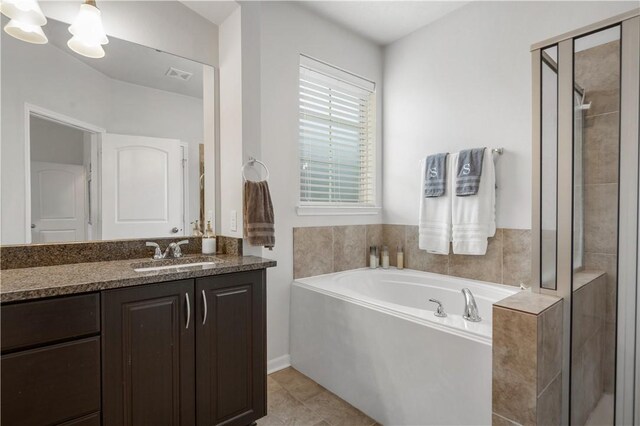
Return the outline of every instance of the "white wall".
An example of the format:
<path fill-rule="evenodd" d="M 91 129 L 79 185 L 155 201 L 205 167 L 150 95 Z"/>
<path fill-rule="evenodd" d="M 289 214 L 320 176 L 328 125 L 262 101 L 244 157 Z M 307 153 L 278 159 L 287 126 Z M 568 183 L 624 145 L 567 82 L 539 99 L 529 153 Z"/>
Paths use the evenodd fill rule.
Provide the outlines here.
<path fill-rule="evenodd" d="M 107 113 L 105 106 L 109 101 L 105 94 L 109 92 L 109 79 L 77 60 L 69 61 L 67 55 L 50 45 L 41 46 L 24 43 L 9 37 L 1 37 L 2 60 L 0 77 L 2 112 L 1 143 L 1 234 L 0 241 L 4 244 L 13 244 L 24 243 L 25 231 L 25 134 L 25 102 L 63 114 L 100 127 L 106 127 Z M 35 66 L 23 66 L 32 62 Z M 76 93 L 82 93 L 83 97 L 78 97 Z M 61 75 L 69 78 L 60 79 Z"/>
<path fill-rule="evenodd" d="M 297 216 L 295 209 L 298 203 L 298 94 L 299 54 L 304 53 L 372 80 L 378 83 L 377 100 L 379 107 L 382 101 L 382 52 L 378 46 L 315 15 L 293 3 L 279 2 L 264 2 L 262 6 L 260 25 L 261 36 L 260 51 L 261 158 L 269 167 L 271 174 L 269 183 L 275 211 L 276 245 L 273 251 L 263 250 L 263 257 L 277 260 L 278 266 L 268 270 L 268 358 L 272 367 L 285 360 L 289 350 L 289 318 L 290 290 L 293 279 L 293 227 L 379 223 L 382 215 L 362 216 Z M 381 108 L 378 108 L 378 142 L 381 142 Z"/>
<path fill-rule="evenodd" d="M 98 6 L 102 13 L 103 23 L 106 33 L 110 36 L 130 41 L 214 66 L 218 66 L 218 30 L 216 25 L 210 22 L 179 2 L 175 1 L 106 1 L 98 1 Z M 81 2 L 75 1 L 41 1 L 40 6 L 47 17 L 71 24 L 76 16 Z"/>
<path fill-rule="evenodd" d="M 219 111 L 220 121 L 220 178 L 221 190 L 219 195 L 220 227 L 219 232 L 223 235 L 242 238 L 242 178 L 240 172 L 242 161 L 243 138 L 242 129 L 242 79 L 241 8 L 237 8 L 220 26 L 219 32 L 220 38 L 220 107 Z M 231 230 L 229 217 L 232 210 L 237 212 L 237 227 L 235 231 Z"/>
<path fill-rule="evenodd" d="M 385 49 L 384 84 L 384 147 L 383 202 L 385 223 L 416 224 L 418 215 L 419 169 L 418 159 L 437 152 L 454 152 L 464 148 L 482 146 L 505 148 L 505 153 L 497 162 L 497 223 L 499 227 L 516 228 L 531 228 L 531 61 L 529 51 L 531 44 L 637 7 L 637 2 L 472 2 L 440 20 L 392 44 Z"/>
<path fill-rule="evenodd" d="M 111 133 L 120 133 L 134 135 L 170 138 L 174 138 L 191 143 L 202 142 L 203 134 L 203 104 L 202 99 L 187 96 L 137 85 L 117 80 L 111 80 L 110 91 L 110 98 L 107 131 Z"/>
<path fill-rule="evenodd" d="M 2 233 L 0 239 L 4 245 L 24 243 L 25 231 L 25 135 L 25 103 L 32 104 L 105 129 L 109 132 L 172 138 L 190 142 L 193 166 L 197 167 L 197 143 L 203 142 L 203 111 L 202 100 L 110 79 L 66 52 L 50 44 L 42 46 L 24 43 L 10 37 L 2 37 L 1 99 L 2 105 L 1 153 Z M 190 184 L 190 217 L 197 218 L 198 183 L 194 180 Z"/>

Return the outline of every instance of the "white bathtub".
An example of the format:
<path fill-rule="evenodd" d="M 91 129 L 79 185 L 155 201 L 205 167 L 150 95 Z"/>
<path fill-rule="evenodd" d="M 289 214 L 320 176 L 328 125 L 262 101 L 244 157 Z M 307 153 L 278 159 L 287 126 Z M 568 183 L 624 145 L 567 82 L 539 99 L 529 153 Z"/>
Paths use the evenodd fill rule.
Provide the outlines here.
<path fill-rule="evenodd" d="M 517 288 L 410 270 L 361 269 L 296 280 L 293 285 L 291 307 L 291 360 L 294 367 L 385 425 L 491 425 L 491 320 L 493 303 L 517 292 Z M 483 321 L 471 324 L 463 319 L 464 298 L 460 289 L 470 288 L 476 300 Z M 445 319 L 434 316 L 435 305 L 427 301 L 431 298 L 440 299 L 448 315 Z"/>

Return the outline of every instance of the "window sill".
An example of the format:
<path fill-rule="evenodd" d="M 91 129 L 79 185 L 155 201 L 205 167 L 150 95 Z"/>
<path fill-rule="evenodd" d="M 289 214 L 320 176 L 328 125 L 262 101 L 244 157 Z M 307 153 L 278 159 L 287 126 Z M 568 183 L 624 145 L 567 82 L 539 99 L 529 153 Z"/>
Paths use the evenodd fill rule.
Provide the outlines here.
<path fill-rule="evenodd" d="M 375 215 L 381 213 L 381 207 L 373 206 L 319 206 L 303 205 L 297 207 L 296 211 L 298 216 L 322 216 L 367 215 Z"/>

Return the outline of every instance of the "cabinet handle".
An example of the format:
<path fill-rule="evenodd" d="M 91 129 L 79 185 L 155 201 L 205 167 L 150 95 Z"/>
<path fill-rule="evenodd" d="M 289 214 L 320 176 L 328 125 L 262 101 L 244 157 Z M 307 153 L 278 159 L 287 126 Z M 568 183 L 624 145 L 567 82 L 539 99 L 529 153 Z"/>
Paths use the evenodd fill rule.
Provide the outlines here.
<path fill-rule="evenodd" d="M 204 309 L 203 308 L 204 312 L 203 316 L 202 325 L 204 325 L 206 321 L 208 312 L 208 304 L 207 302 L 205 290 L 203 288 L 202 293 Z"/>
<path fill-rule="evenodd" d="M 189 327 L 191 313 L 190 302 L 189 298 L 188 293 L 185 293 L 185 297 L 187 310 L 187 315 L 186 324 L 185 328 L 188 329 Z"/>

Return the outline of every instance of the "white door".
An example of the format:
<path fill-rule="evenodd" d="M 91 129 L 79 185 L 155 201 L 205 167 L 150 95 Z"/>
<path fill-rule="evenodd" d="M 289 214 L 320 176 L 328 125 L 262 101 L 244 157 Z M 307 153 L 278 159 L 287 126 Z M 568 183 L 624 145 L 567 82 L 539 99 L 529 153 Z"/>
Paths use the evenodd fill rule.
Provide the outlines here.
<path fill-rule="evenodd" d="M 85 239 L 86 220 L 85 213 L 85 174 L 83 166 L 41 162 L 31 162 L 31 203 L 32 243 L 42 243 L 76 241 L 81 241 Z"/>
<path fill-rule="evenodd" d="M 102 142 L 102 239 L 143 238 L 183 235 L 182 218 L 183 205 L 182 188 L 182 154 L 179 140 L 126 135 L 106 134 Z"/>

